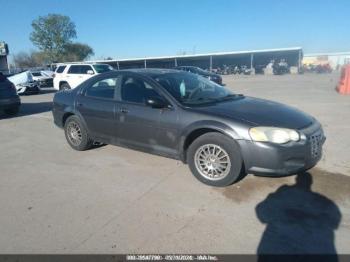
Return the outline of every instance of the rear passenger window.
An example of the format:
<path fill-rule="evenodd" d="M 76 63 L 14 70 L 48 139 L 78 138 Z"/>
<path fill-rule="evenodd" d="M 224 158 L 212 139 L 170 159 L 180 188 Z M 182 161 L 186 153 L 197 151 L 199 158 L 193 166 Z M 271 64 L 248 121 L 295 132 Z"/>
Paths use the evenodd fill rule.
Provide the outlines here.
<path fill-rule="evenodd" d="M 71 65 L 68 71 L 68 74 L 80 74 L 80 66 L 78 65 Z"/>
<path fill-rule="evenodd" d="M 112 99 L 114 98 L 115 90 L 117 87 L 118 82 L 118 78 L 107 78 L 109 79 L 104 79 L 97 82 L 87 89 L 85 95 L 91 97 L 101 98 Z"/>
<path fill-rule="evenodd" d="M 59 66 L 56 71 L 56 73 L 62 73 L 66 67 L 67 66 Z"/>

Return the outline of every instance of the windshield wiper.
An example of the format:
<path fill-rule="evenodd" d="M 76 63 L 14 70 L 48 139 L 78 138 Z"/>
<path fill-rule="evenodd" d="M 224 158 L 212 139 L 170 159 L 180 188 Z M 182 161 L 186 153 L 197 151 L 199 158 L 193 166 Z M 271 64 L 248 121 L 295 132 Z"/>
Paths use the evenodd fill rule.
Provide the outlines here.
<path fill-rule="evenodd" d="M 210 100 L 208 101 L 216 100 L 216 98 L 204 97 L 200 97 L 196 99 L 193 101 L 204 100 Z"/>
<path fill-rule="evenodd" d="M 215 102 L 218 101 L 214 98 L 206 98 L 200 97 L 198 98 L 185 101 L 182 101 L 186 104 L 191 105 L 199 104 L 203 103 L 203 104 Z"/>
<path fill-rule="evenodd" d="M 223 97 L 214 98 L 206 97 L 207 98 L 201 97 L 187 101 L 184 103 L 193 105 L 194 104 L 199 104 L 195 102 L 202 102 L 203 104 L 217 102 L 221 102 L 229 100 L 234 98 L 243 97 L 243 95 L 239 94 L 230 94 Z"/>
<path fill-rule="evenodd" d="M 223 97 L 217 98 L 217 101 L 224 101 L 229 100 L 234 98 L 243 97 L 243 95 L 241 94 L 230 94 L 228 95 L 227 95 Z"/>

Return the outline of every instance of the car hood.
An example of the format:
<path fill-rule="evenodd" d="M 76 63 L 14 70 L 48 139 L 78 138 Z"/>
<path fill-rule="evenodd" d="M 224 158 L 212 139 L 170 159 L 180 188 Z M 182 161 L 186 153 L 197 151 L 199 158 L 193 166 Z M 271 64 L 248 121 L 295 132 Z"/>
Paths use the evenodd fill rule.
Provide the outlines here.
<path fill-rule="evenodd" d="M 294 129 L 300 129 L 310 125 L 313 121 L 313 117 L 310 116 L 296 109 L 277 102 L 250 97 L 241 96 L 237 98 L 227 101 L 219 102 L 209 106 L 203 107 L 197 107 L 196 110 L 204 113 L 217 115 L 243 121 L 255 126 L 270 126 Z"/>

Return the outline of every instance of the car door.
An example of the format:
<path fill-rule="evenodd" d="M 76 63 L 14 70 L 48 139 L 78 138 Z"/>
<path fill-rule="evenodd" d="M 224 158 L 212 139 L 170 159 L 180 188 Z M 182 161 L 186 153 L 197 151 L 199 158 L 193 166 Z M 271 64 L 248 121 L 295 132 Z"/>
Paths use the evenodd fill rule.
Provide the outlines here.
<path fill-rule="evenodd" d="M 77 109 L 84 119 L 87 125 L 89 132 L 95 137 L 100 138 L 104 142 L 113 144 L 117 136 L 117 128 L 115 110 L 116 103 L 115 98 L 116 91 L 118 87 L 120 79 L 119 75 L 114 75 L 116 76 L 106 78 L 106 77 L 97 79 L 88 84 L 83 91 L 76 99 L 76 107 Z"/>
<path fill-rule="evenodd" d="M 177 124 L 178 119 L 176 110 L 169 104 L 169 108 L 155 108 L 146 105 L 147 98 L 156 97 L 161 97 L 165 99 L 154 87 L 152 83 L 139 76 L 135 75 L 124 74 L 121 81 L 118 106 L 116 106 L 118 123 L 118 134 L 120 143 L 131 147 L 143 149 L 153 153 L 164 155 L 173 156 L 177 154 L 177 139 L 178 135 Z"/>
<path fill-rule="evenodd" d="M 75 88 L 76 87 L 83 82 L 89 78 L 95 73 L 90 65 L 71 65 L 66 74 L 67 81 L 71 88 Z"/>

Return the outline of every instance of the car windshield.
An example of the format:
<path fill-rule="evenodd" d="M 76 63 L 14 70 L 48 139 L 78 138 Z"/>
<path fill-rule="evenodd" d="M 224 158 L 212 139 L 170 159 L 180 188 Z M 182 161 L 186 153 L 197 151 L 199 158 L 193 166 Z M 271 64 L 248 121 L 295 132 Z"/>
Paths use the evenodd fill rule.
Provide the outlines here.
<path fill-rule="evenodd" d="M 32 75 L 35 76 L 41 76 L 43 75 L 39 72 L 32 72 Z"/>
<path fill-rule="evenodd" d="M 93 65 L 93 66 L 97 73 L 101 73 L 111 71 L 114 69 L 109 65 L 101 64 L 95 64 L 97 65 Z"/>
<path fill-rule="evenodd" d="M 238 96 L 227 89 L 201 76 L 189 73 L 183 72 L 178 73 L 167 73 L 159 75 L 153 76 L 154 80 L 155 80 L 161 85 L 178 101 L 182 104 L 187 105 L 199 105 L 209 103 L 225 101 L 225 100 L 234 98 Z"/>

